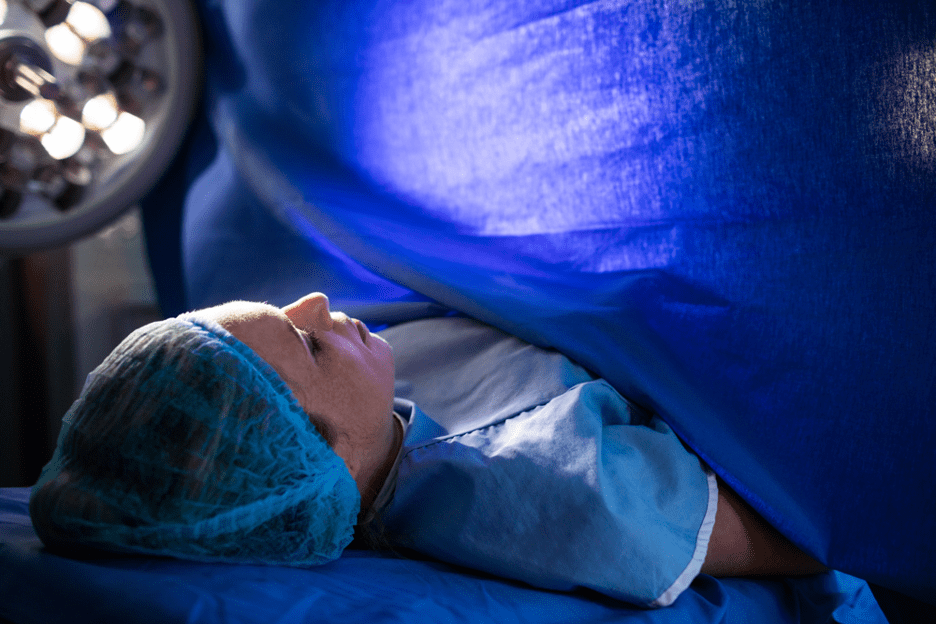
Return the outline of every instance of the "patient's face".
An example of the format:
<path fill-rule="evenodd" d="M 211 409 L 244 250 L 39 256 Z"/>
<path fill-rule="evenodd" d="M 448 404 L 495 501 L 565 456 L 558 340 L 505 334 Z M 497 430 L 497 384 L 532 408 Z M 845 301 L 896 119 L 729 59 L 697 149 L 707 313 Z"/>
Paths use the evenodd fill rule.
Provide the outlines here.
<path fill-rule="evenodd" d="M 394 367 L 391 348 L 382 338 L 368 332 L 364 324 L 339 312 L 331 313 L 326 295 L 314 293 L 281 309 L 262 303 L 233 302 L 204 311 L 265 360 L 280 374 L 336 452 L 345 461 L 361 492 L 364 506 L 369 505 L 399 447 L 396 421 L 392 414 L 394 387 Z"/>

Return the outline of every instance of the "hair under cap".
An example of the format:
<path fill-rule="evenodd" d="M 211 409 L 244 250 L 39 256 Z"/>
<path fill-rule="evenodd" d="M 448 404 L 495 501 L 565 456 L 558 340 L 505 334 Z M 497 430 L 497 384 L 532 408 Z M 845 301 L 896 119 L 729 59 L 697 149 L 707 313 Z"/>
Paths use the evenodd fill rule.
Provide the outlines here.
<path fill-rule="evenodd" d="M 171 556 L 184 559 L 312 566 L 336 559 L 351 540 L 361 501 L 357 487 L 346 466 L 314 428 L 284 380 L 252 350 L 219 325 L 194 313 L 144 326 L 128 336 L 89 377 L 81 394 L 65 416 L 55 453 L 33 490 L 29 508 L 34 526 L 46 545 L 76 551 L 92 549 Z"/>

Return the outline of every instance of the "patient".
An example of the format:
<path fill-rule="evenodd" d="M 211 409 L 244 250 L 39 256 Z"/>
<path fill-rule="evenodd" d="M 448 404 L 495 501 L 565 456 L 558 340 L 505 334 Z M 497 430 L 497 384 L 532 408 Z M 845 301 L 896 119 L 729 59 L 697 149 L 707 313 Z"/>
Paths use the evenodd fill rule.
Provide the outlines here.
<path fill-rule="evenodd" d="M 825 570 L 764 522 L 687 450 L 662 421 L 632 405 L 605 383 L 554 351 L 539 349 L 467 318 L 430 319 L 397 326 L 378 337 L 358 321 L 329 309 L 328 297 L 316 292 L 283 308 L 237 301 L 147 326 L 130 335 L 92 374 L 65 419 L 56 452 L 33 491 L 29 510 L 38 535 L 52 550 L 79 555 L 103 551 L 158 554 L 202 561 L 313 565 L 336 559 L 351 541 L 355 527 L 377 526 L 388 543 L 550 589 L 590 588 L 637 604 L 669 605 L 699 572 L 717 575 L 808 574 Z"/>

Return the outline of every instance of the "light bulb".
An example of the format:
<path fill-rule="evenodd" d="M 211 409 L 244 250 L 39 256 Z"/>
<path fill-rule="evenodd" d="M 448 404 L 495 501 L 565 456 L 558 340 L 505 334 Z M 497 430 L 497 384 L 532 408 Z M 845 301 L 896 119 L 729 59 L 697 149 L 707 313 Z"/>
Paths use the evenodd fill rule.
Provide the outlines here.
<path fill-rule="evenodd" d="M 103 130 L 111 126 L 118 119 L 118 112 L 116 99 L 114 95 L 110 93 L 105 93 L 96 96 L 87 101 L 82 111 L 82 122 L 86 128 L 97 131 Z"/>
<path fill-rule="evenodd" d="M 145 123 L 142 119 L 127 112 L 121 112 L 112 126 L 101 132 L 101 136 L 107 146 L 116 155 L 126 154 L 136 148 L 142 143 L 145 132 Z"/>
<path fill-rule="evenodd" d="M 91 42 L 109 37 L 111 33 L 110 26 L 106 17 L 98 8 L 85 2 L 75 2 L 69 11 L 66 22 L 76 34 L 87 42 Z"/>
<path fill-rule="evenodd" d="M 78 122 L 70 118 L 61 116 L 55 124 L 41 139 L 41 144 L 52 157 L 58 160 L 67 158 L 78 152 L 84 142 L 85 134 L 85 128 Z"/>
<path fill-rule="evenodd" d="M 45 38 L 48 45 L 53 54 L 59 59 L 64 62 L 71 65 L 78 65 L 81 61 L 84 55 L 86 46 L 83 40 L 65 23 L 61 23 L 46 30 L 45 34 Z"/>
<path fill-rule="evenodd" d="M 43 99 L 34 99 L 21 110 L 20 117 L 20 130 L 25 133 L 37 136 L 47 132 L 56 122 L 58 115 L 55 105 L 51 100 Z"/>

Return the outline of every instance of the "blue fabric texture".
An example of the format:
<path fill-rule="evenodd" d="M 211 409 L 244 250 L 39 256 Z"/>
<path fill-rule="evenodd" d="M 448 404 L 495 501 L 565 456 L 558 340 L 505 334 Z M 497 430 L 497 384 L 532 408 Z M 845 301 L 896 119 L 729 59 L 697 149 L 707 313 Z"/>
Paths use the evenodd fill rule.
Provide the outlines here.
<path fill-rule="evenodd" d="M 936 80 L 936 16 L 930 0 L 888 2 L 808 0 L 781 3 L 539 0 L 520 3 L 467 0 L 452 2 L 202 0 L 208 58 L 207 111 L 228 178 L 195 180 L 186 204 L 185 267 L 193 307 L 252 288 L 236 279 L 246 265 L 279 277 L 295 291 L 324 290 L 369 323 L 379 318 L 353 308 L 366 300 L 421 315 L 428 300 L 480 319 L 535 344 L 557 348 L 608 381 L 626 398 L 660 415 L 726 482 L 782 533 L 825 564 L 925 600 L 936 596 L 934 462 L 936 432 L 936 329 L 931 308 L 936 292 Z M 270 279 L 264 298 L 284 303 L 296 293 L 278 292 Z M 252 224 L 291 243 L 266 242 Z M 237 189 L 246 189 L 235 207 L 223 202 Z"/>
<path fill-rule="evenodd" d="M 0 618 L 15 622 L 52 622 L 66 620 L 72 624 L 206 624 L 292 622 L 343 624 L 348 622 L 434 624 L 441 622 L 492 624 L 515 621 L 554 624 L 576 622 L 680 624 L 776 624 L 830 622 L 830 616 L 842 624 L 887 624 L 864 582 L 837 572 L 799 579 L 716 579 L 702 575 L 670 608 L 649 611 L 587 592 L 567 593 L 543 591 L 441 563 L 410 558 L 384 558 L 372 552 L 350 550 L 330 565 L 305 568 L 238 565 L 232 566 L 149 558 L 78 560 L 59 557 L 42 548 L 27 515 L 28 488 L 0 489 Z"/>
<path fill-rule="evenodd" d="M 468 318 L 439 318 L 401 324 L 380 333 L 393 347 L 397 370 L 396 411 L 408 423 L 395 478 L 384 487 L 394 489 L 389 505 L 379 512 L 390 543 L 409 547 L 449 562 L 524 581 L 536 587 L 568 591 L 583 587 L 644 607 L 670 606 L 700 572 L 714 523 L 718 495 L 715 480 L 662 420 L 630 404 L 603 380 L 597 379 L 556 351 L 541 349 Z"/>
<path fill-rule="evenodd" d="M 151 324 L 131 333 L 90 375 L 80 396 L 65 416 L 56 451 L 34 488 L 30 510 L 37 532 L 48 545 L 66 550 L 88 549 L 161 555 L 193 560 L 313 566 L 336 559 L 351 540 L 360 505 L 357 487 L 346 466 L 314 428 L 287 385 L 266 362 L 214 321 L 191 314 Z"/>

